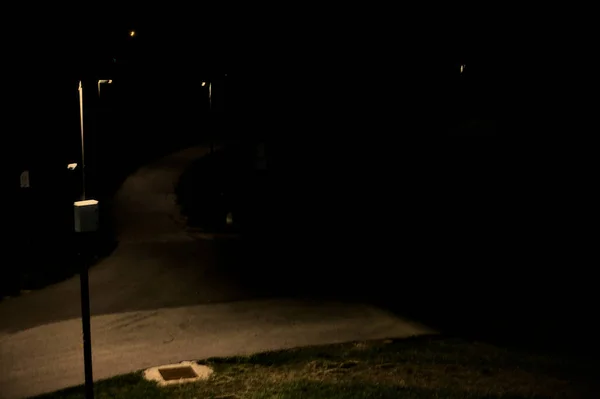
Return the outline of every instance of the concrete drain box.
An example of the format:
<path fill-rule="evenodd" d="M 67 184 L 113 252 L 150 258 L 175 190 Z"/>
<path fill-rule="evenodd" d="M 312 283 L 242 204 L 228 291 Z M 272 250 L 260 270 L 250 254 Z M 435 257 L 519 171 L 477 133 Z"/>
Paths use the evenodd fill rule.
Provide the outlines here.
<path fill-rule="evenodd" d="M 190 366 L 186 366 L 182 367 L 164 368 L 159 368 L 158 370 L 160 374 L 165 381 L 170 381 L 174 380 L 187 379 L 197 378 L 198 376 Z"/>
<path fill-rule="evenodd" d="M 180 363 L 161 366 L 151 368 L 144 371 L 144 379 L 157 382 L 159 386 L 164 386 L 176 384 L 180 384 L 206 380 L 212 375 L 213 371 L 212 369 L 204 365 L 200 365 L 195 362 L 185 361 Z"/>

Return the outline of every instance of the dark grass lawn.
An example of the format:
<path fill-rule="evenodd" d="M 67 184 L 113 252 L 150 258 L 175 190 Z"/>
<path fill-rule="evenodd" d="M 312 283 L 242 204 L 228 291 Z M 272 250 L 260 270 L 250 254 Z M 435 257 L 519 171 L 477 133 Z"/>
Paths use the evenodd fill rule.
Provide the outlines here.
<path fill-rule="evenodd" d="M 213 368 L 215 373 L 206 381 L 165 388 L 144 380 L 141 372 L 125 375 L 99 382 L 95 386 L 96 398 L 191 398 L 330 398 L 334 399 L 349 398 L 593 398 L 595 393 L 593 364 L 571 356 L 546 355 L 504 348 L 483 343 L 437 336 L 370 341 L 310 347 L 229 358 L 213 358 L 198 362 Z M 83 386 L 47 395 L 40 396 L 35 399 L 83 398 Z"/>

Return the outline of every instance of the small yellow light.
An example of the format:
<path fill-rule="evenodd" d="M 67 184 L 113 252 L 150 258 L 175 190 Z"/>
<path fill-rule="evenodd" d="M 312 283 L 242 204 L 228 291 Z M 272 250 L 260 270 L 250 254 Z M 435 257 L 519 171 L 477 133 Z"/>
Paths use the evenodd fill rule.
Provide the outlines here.
<path fill-rule="evenodd" d="M 202 82 L 201 85 L 203 88 L 206 84 L 206 82 Z"/>
<path fill-rule="evenodd" d="M 135 31 L 131 31 L 130 34 L 131 37 L 133 37 L 137 34 L 136 33 Z"/>

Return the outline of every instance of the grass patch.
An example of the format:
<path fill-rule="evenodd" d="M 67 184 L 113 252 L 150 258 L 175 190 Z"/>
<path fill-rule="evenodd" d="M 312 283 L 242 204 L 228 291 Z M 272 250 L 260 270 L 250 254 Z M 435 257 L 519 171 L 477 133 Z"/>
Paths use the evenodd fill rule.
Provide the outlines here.
<path fill-rule="evenodd" d="M 422 337 L 412 339 L 372 341 L 310 347 L 229 358 L 212 358 L 199 362 L 213 368 L 215 372 L 208 381 L 164 388 L 143 380 L 141 373 L 135 373 L 99 382 L 95 386 L 96 398 L 247 398 L 251 399 L 282 398 L 354 398 L 592 398 L 592 364 L 576 357 L 535 354 L 502 348 L 482 343 L 439 337 Z M 36 398 L 41 399 L 68 399 L 83 398 L 83 386 Z"/>

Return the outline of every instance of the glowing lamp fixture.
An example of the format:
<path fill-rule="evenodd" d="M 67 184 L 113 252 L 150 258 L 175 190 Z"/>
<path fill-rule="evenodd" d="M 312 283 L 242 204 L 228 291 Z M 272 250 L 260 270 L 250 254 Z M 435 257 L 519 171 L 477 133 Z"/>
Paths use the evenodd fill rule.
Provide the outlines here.
<path fill-rule="evenodd" d="M 98 94 L 100 97 L 100 92 L 101 84 L 112 84 L 112 79 L 108 80 L 98 80 Z"/>

